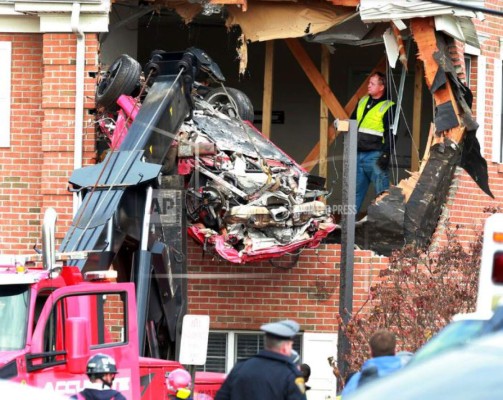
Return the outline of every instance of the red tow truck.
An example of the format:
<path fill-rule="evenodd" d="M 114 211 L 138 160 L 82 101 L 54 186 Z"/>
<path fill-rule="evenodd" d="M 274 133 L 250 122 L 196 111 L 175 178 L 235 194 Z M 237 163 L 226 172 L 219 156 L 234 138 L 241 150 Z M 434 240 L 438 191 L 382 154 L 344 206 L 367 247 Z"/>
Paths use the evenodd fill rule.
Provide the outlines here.
<path fill-rule="evenodd" d="M 96 353 L 110 354 L 117 362 L 119 372 L 114 382 L 114 388 L 121 391 L 128 399 L 154 399 L 169 398 L 165 381 L 166 373 L 183 366 L 179 362 L 139 356 L 136 296 L 133 283 L 116 283 L 117 272 L 113 270 L 95 271 L 82 274 L 78 267 L 64 265 L 58 261 L 52 265 L 49 246 L 44 246 L 44 253 L 50 257 L 44 257 L 43 266 L 33 261 L 41 257 L 14 257 L 12 265 L 0 265 L 0 378 L 43 388 L 61 394 L 70 395 L 82 390 L 88 380 L 85 373 L 87 358 Z M 213 396 L 223 380 L 222 374 L 196 373 L 196 392 Z M 69 255 L 57 254 L 58 258 L 66 259 L 83 257 L 78 254 Z M 50 237 L 51 228 L 44 224 L 45 237 Z M 47 215 L 55 214 L 50 208 Z"/>
<path fill-rule="evenodd" d="M 186 233 L 183 186 L 177 176 L 166 176 L 161 173 L 162 165 L 173 138 L 192 107 L 189 93 L 196 74 L 202 70 L 219 72 L 218 67 L 199 49 L 190 49 L 172 57 L 148 72 L 150 86 L 142 105 L 120 148 L 109 152 L 102 163 L 74 171 L 70 179 L 71 189 L 81 201 L 81 205 L 57 253 L 55 247 L 56 211 L 47 209 L 42 232 L 43 246 L 41 257 L 0 256 L 0 378 L 44 388 L 67 396 L 79 392 L 88 380 L 85 374 L 86 361 L 97 352 L 109 354 L 117 361 L 118 372 L 114 384 L 129 400 L 167 399 L 166 373 L 182 366 L 177 360 L 179 353 L 182 319 L 187 309 Z M 213 396 L 224 379 L 223 374 L 200 373 L 195 376 L 195 391 Z M 116 65 L 110 73 L 109 82 L 99 88 L 100 97 L 121 87 L 121 69 L 128 65 Z"/>

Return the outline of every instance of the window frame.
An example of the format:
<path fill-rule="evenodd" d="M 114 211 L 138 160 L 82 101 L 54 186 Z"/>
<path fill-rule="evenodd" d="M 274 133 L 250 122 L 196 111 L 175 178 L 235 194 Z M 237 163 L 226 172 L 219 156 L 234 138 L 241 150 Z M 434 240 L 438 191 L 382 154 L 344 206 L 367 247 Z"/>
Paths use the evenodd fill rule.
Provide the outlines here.
<path fill-rule="evenodd" d="M 209 334 L 209 342 L 212 334 L 226 334 L 225 367 L 225 373 L 229 373 L 237 362 L 238 360 L 238 350 L 237 348 L 239 335 L 254 335 L 258 337 L 262 336 L 264 334 L 262 331 L 244 330 L 211 330 Z M 304 344 L 303 343 L 303 332 L 301 332 L 296 335 L 298 339 L 299 347 L 297 350 L 302 358 Z M 206 364 L 202 366 L 197 370 L 215 372 L 207 369 Z M 208 350 L 210 346 L 210 343 L 208 343 Z"/>
<path fill-rule="evenodd" d="M 0 148 L 9 148 L 11 139 L 11 95 L 12 73 L 12 42 L 6 41 L 0 41 L 0 60 L 3 60 L 0 64 Z"/>
<path fill-rule="evenodd" d="M 493 83 L 493 108 L 492 133 L 493 131 L 492 140 L 492 161 L 499 164 L 503 164 L 503 134 L 502 130 L 503 126 L 503 38 L 500 38 L 499 42 L 500 52 L 499 57 L 495 58 L 493 68 L 494 68 Z"/>

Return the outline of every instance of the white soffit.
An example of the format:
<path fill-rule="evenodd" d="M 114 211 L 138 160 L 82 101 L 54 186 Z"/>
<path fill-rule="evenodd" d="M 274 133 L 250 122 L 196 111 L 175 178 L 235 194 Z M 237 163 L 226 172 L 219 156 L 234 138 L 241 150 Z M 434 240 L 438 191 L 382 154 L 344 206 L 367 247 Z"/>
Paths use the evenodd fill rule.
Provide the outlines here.
<path fill-rule="evenodd" d="M 448 35 L 475 48 L 480 48 L 478 38 L 474 24 L 469 18 L 456 18 L 452 16 L 443 15 L 441 16 L 435 16 L 435 24 L 436 30 L 443 32 Z"/>
<path fill-rule="evenodd" d="M 367 22 L 383 22 L 398 19 L 422 18 L 440 15 L 454 15 L 460 17 L 465 17 L 478 18 L 477 12 L 421 0 L 360 0 L 360 5 L 359 9 L 362 21 Z M 459 4 L 481 7 L 484 7 L 484 0 L 478 0 L 468 1 L 464 0 Z"/>
<path fill-rule="evenodd" d="M 0 14 L 0 24 L 2 33 L 40 33 L 40 19 L 36 16 L 29 16 L 25 15 L 21 16 L 16 16 L 4 15 Z"/>
<path fill-rule="evenodd" d="M 65 1 L 18 1 L 10 0 L 14 5 L 16 11 L 23 13 L 72 13 L 73 4 L 71 0 Z M 94 3 L 81 3 L 80 12 L 82 15 L 87 13 L 94 14 L 103 13 L 108 14 L 111 9 L 111 5 L 110 0 L 102 0 Z"/>
<path fill-rule="evenodd" d="M 465 42 L 465 38 L 462 30 L 456 18 L 452 16 L 448 15 L 443 15 L 439 16 L 435 16 L 435 27 L 437 31 L 440 31 L 462 42 Z"/>
<path fill-rule="evenodd" d="M 458 18 L 459 23 L 462 31 L 465 38 L 465 43 L 478 49 L 480 49 L 480 43 L 478 37 L 477 31 L 473 22 L 470 18 Z"/>
<path fill-rule="evenodd" d="M 389 27 L 384 34 L 383 37 L 384 42 L 387 56 L 390 67 L 394 69 L 399 56 L 399 47 L 396 38 Z"/>
<path fill-rule="evenodd" d="M 72 32 L 71 19 L 71 15 L 63 14 L 40 14 L 40 32 L 54 32 L 67 33 Z M 79 21 L 79 29 L 83 32 L 108 32 L 109 18 L 108 14 L 85 14 L 80 16 Z"/>

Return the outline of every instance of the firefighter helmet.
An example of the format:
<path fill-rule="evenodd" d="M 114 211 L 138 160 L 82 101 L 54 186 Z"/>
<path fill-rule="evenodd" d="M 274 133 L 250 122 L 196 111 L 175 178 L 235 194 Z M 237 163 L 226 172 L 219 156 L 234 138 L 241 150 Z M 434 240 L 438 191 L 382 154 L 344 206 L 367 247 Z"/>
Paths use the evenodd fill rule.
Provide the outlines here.
<path fill-rule="evenodd" d="M 181 368 L 177 368 L 169 373 L 167 377 L 168 388 L 171 394 L 177 394 L 177 390 L 189 388 L 191 384 L 191 376 L 189 372 Z"/>
<path fill-rule="evenodd" d="M 110 373 L 115 374 L 117 373 L 117 369 L 115 361 L 111 356 L 104 354 L 100 353 L 92 356 L 88 361 L 86 371 L 87 376 L 97 376 Z"/>

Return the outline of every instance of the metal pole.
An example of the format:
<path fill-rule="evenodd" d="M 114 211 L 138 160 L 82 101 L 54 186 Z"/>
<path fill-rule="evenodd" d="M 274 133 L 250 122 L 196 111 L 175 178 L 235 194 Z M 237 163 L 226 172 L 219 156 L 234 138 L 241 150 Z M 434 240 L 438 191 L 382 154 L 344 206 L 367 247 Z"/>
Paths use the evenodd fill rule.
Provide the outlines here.
<path fill-rule="evenodd" d="M 352 314 L 353 302 L 353 277 L 354 255 L 356 201 L 357 128 L 357 120 L 349 120 L 349 131 L 344 134 L 343 165 L 342 203 L 344 212 L 341 221 L 341 247 L 340 280 L 339 311 L 344 325 L 348 323 Z M 350 351 L 350 345 L 348 339 L 343 330 L 339 326 L 338 336 L 337 365 L 342 378 L 346 377 L 348 366 L 346 359 Z M 342 382 L 338 381 L 338 389 L 342 388 Z"/>

